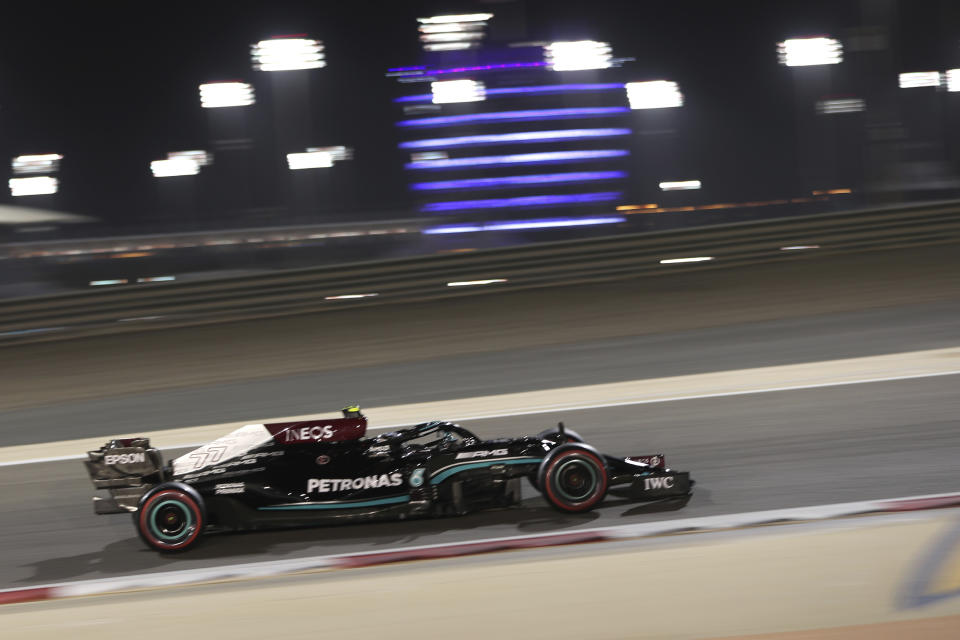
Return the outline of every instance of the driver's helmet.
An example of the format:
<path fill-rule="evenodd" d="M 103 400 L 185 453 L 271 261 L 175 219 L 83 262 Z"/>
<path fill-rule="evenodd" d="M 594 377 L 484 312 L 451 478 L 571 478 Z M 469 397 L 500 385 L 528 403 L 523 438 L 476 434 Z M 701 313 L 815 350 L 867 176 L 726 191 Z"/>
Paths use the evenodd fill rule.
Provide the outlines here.
<path fill-rule="evenodd" d="M 350 405 L 343 408 L 342 411 L 344 418 L 358 418 L 362 417 L 359 405 Z"/>

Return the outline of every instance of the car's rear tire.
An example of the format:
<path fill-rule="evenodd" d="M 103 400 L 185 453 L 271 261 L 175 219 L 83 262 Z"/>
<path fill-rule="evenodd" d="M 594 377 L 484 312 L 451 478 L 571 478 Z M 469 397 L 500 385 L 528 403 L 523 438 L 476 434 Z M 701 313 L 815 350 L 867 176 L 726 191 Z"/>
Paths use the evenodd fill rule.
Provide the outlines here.
<path fill-rule="evenodd" d="M 186 550 L 196 544 L 206 524 L 206 514 L 202 498 L 193 488 L 181 483 L 165 483 L 153 488 L 142 497 L 137 511 L 133 514 L 136 527 L 141 538 L 149 547 L 162 552 L 177 552 Z"/>
<path fill-rule="evenodd" d="M 608 488 L 608 477 L 603 458 L 591 446 L 580 444 L 566 444 L 555 449 L 548 454 L 541 463 L 537 476 L 537 485 L 548 503 L 560 511 L 569 512 L 580 512 L 589 510 L 599 504 L 605 496 Z"/>

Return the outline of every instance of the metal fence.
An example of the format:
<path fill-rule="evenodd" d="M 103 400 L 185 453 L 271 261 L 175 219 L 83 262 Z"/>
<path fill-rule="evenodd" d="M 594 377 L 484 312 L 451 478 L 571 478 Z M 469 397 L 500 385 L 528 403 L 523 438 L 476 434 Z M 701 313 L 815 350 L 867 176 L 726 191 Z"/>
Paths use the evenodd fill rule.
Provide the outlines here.
<path fill-rule="evenodd" d="M 501 249 L 319 267 L 216 280 L 157 284 L 13 300 L 0 303 L 0 345 L 26 342 L 316 312 L 377 304 L 408 302 L 502 291 L 649 276 L 697 269 L 718 268 L 839 253 L 960 241 L 960 202 L 953 201 L 648 233 L 540 244 Z M 493 280 L 488 284 L 449 284 Z"/>

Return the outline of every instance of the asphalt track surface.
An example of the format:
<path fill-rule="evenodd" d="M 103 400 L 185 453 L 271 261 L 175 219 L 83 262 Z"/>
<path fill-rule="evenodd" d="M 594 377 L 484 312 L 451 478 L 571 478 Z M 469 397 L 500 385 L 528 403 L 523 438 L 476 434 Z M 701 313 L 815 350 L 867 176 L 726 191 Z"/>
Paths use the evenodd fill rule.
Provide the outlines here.
<path fill-rule="evenodd" d="M 280 416 L 326 413 L 356 402 L 364 406 L 383 406 L 672 376 L 960 346 L 960 300 L 928 304 L 794 318 L 685 331 L 621 337 L 573 343 L 399 363 L 308 373 L 63 402 L 0 412 L 0 446 L 6 446 L 237 421 L 255 422 Z M 445 416 L 424 416 L 424 421 Z"/>
<path fill-rule="evenodd" d="M 0 446 L 127 432 L 133 423 L 146 430 L 336 410 L 346 400 L 375 406 L 919 350 L 960 345 L 960 255 L 952 248 L 776 266 L 761 272 L 705 272 L 627 288 L 609 286 L 429 305 L 429 313 L 388 312 L 400 335 L 389 356 L 373 361 L 358 351 L 371 340 L 367 333 L 323 343 L 333 362 L 301 348 L 316 364 L 278 367 L 251 375 L 244 349 L 276 352 L 281 337 L 294 344 L 306 334 L 309 318 L 275 324 L 129 336 L 0 350 L 4 393 L 0 398 Z M 678 512 L 610 502 L 595 512 L 570 517 L 551 510 L 530 490 L 523 508 L 451 519 L 211 536 L 195 552 L 161 558 L 141 546 L 128 516 L 94 516 L 90 503 L 91 488 L 79 461 L 0 467 L 0 588 L 240 562 L 388 548 L 696 516 L 960 490 L 959 376 L 942 377 L 492 419 L 464 423 L 484 436 L 534 433 L 562 419 L 604 451 L 623 454 L 665 452 L 672 467 L 691 470 L 699 483 L 693 500 Z M 202 359 L 219 352 L 216 363 L 184 362 L 183 342 Z M 446 308 L 459 324 L 441 325 L 434 315 Z M 215 353 L 209 343 L 219 331 L 231 338 Z M 126 386 L 136 368 L 156 374 Z M 499 323 L 479 314 L 500 304 Z M 555 316 L 569 308 L 568 326 Z M 591 309 L 569 307 L 572 297 Z M 173 352 L 169 363 L 155 354 Z M 609 299 L 617 291 L 631 299 Z M 582 317 L 601 318 L 588 326 Z"/>
<path fill-rule="evenodd" d="M 103 434 L 148 421 L 172 427 L 327 411 L 348 400 L 378 406 L 479 395 L 497 389 L 524 390 L 730 369 L 740 363 L 774 364 L 939 347 L 955 328 L 956 306 L 883 315 L 886 308 L 960 303 L 960 243 L 901 250 L 837 255 L 810 253 L 769 264 L 736 268 L 705 268 L 621 281 L 513 291 L 504 283 L 480 295 L 421 303 L 385 305 L 214 325 L 4 347 L 0 352 L 0 446 L 13 444 L 15 438 L 45 441 L 84 436 L 91 426 L 101 425 Z M 4 413 L 44 407 L 37 413 Z M 187 416 L 182 405 L 194 406 Z"/>
<path fill-rule="evenodd" d="M 270 532 L 211 535 L 195 551 L 167 558 L 147 550 L 137 538 L 129 515 L 94 516 L 89 501 L 91 491 L 79 460 L 0 468 L 0 514 L 0 588 L 232 563 L 380 549 L 632 523 L 647 521 L 910 495 L 960 489 L 956 452 L 960 450 L 958 375 L 941 377 L 663 403 L 631 407 L 616 407 L 464 422 L 484 437 L 535 432 L 562 418 L 602 450 L 619 454 L 665 452 L 671 466 L 692 470 L 699 486 L 688 506 L 675 510 L 610 501 L 588 514 L 566 515 L 553 511 L 527 486 L 523 508 L 479 513 L 459 518 L 341 526 Z"/>

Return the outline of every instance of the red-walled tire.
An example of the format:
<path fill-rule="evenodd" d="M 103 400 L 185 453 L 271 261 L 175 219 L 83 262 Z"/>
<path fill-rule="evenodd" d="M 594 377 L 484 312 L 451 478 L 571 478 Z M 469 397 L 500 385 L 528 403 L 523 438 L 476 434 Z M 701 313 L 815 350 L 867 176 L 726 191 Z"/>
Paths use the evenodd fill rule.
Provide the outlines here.
<path fill-rule="evenodd" d="M 197 492 L 188 486 L 180 483 L 166 483 L 157 486 L 144 495 L 134 516 L 134 520 L 138 533 L 143 541 L 151 548 L 163 552 L 175 552 L 187 550 L 196 544 L 206 524 L 206 515 L 202 499 Z"/>
<path fill-rule="evenodd" d="M 560 511 L 569 512 L 581 512 L 591 509 L 600 503 L 606 495 L 608 484 L 608 477 L 603 458 L 591 447 L 580 444 L 566 444 L 551 451 L 541 464 L 537 477 L 537 484 L 547 502 Z"/>
<path fill-rule="evenodd" d="M 559 434 L 558 429 L 549 429 L 541 432 L 536 436 L 542 440 L 550 440 L 555 441 Z M 564 431 L 568 442 L 571 443 L 585 443 L 585 440 L 575 431 L 568 429 Z M 540 487 L 538 483 L 538 472 L 529 474 L 528 479 L 535 490 L 540 491 Z"/>

